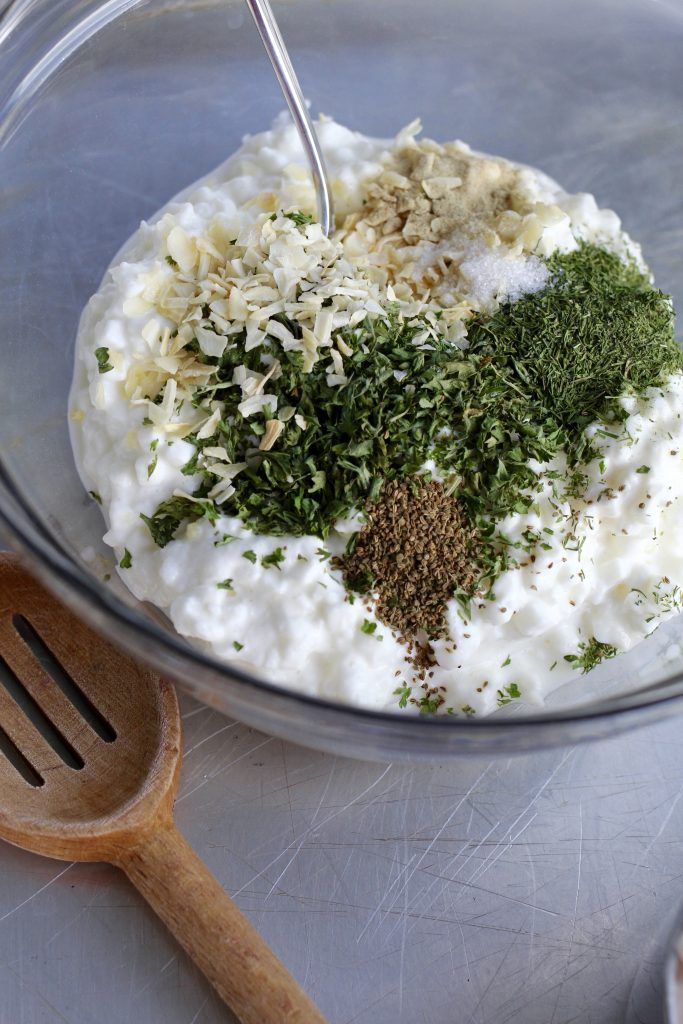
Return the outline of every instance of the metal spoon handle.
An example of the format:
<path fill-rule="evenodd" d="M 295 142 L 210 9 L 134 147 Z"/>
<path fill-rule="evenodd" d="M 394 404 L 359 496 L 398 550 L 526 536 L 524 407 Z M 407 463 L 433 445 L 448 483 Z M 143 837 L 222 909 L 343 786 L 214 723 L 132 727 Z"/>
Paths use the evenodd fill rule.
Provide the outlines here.
<path fill-rule="evenodd" d="M 301 91 L 297 78 L 268 0 L 245 0 L 248 6 L 274 69 L 300 137 L 310 166 L 316 190 L 319 219 L 325 234 L 329 235 L 333 222 L 332 199 L 322 152 Z"/>

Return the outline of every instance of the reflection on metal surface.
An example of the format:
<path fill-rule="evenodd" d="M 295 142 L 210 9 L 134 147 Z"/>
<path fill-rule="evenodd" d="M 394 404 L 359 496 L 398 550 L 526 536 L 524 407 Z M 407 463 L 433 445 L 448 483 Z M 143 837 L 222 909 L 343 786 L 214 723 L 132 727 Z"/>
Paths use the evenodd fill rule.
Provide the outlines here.
<path fill-rule="evenodd" d="M 679 1024 L 683 1019 L 683 936 L 680 936 L 675 950 L 676 956 L 676 1016 L 675 1021 L 671 1024 Z"/>

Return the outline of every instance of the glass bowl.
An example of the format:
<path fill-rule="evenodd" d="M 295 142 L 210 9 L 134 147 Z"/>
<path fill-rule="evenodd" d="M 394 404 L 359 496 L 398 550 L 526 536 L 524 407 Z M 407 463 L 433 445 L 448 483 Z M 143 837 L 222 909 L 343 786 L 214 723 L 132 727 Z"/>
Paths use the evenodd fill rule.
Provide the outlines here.
<path fill-rule="evenodd" d="M 154 609 L 137 603 L 118 581 L 102 582 L 113 558 L 101 541 L 103 520 L 78 480 L 68 439 L 67 399 L 78 315 L 120 244 L 170 197 L 214 167 L 239 145 L 243 133 L 265 129 L 284 104 L 242 0 L 14 0 L 0 18 L 0 303 L 2 334 L 0 385 L 0 518 L 9 543 L 23 553 L 49 585 L 105 636 L 121 644 L 212 706 L 275 735 L 339 753 L 372 759 L 445 760 L 463 754 L 496 755 L 603 736 L 683 709 L 683 619 L 673 620 L 636 649 L 561 688 L 542 709 L 512 708 L 478 721 L 371 712 L 302 696 L 218 663 L 189 646 Z M 659 284 L 683 306 L 683 183 L 680 172 L 683 161 L 683 6 L 647 0 L 429 0 L 281 0 L 276 8 L 304 89 L 318 110 L 369 134 L 388 136 L 419 114 L 429 136 L 466 139 L 473 147 L 539 166 L 573 190 L 590 191 L 622 215 L 626 229 L 641 241 Z"/>

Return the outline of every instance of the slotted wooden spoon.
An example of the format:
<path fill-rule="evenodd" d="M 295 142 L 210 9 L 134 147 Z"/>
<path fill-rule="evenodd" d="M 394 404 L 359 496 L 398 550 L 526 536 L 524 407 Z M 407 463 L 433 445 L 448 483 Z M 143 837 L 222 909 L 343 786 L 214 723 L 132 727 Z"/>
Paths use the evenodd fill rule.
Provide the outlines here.
<path fill-rule="evenodd" d="M 323 1017 L 178 832 L 171 818 L 181 759 L 181 723 L 173 686 L 149 673 L 82 624 L 21 567 L 14 555 L 0 554 L 0 686 L 0 748 L 7 756 L 0 755 L 0 838 L 36 853 L 63 860 L 108 861 L 124 871 L 243 1024 L 325 1024 Z"/>

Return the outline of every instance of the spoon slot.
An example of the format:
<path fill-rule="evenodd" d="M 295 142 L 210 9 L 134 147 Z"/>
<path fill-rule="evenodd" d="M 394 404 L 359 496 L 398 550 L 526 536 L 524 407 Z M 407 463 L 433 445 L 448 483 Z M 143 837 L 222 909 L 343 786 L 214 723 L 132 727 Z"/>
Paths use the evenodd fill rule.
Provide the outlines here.
<path fill-rule="evenodd" d="M 0 654 L 0 683 L 4 688 L 9 696 L 21 710 L 47 743 L 68 767 L 77 770 L 83 769 L 84 763 L 82 758 L 46 715 L 4 658 Z"/>
<path fill-rule="evenodd" d="M 102 740 L 108 743 L 113 742 L 117 737 L 116 731 L 68 673 L 33 625 L 22 614 L 15 614 L 12 619 L 13 627 L 52 679 L 84 720 Z"/>
<path fill-rule="evenodd" d="M 30 786 L 38 788 L 44 785 L 44 780 L 41 775 L 37 772 L 4 730 L 0 726 L 0 752 Z"/>

